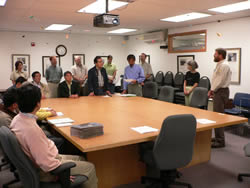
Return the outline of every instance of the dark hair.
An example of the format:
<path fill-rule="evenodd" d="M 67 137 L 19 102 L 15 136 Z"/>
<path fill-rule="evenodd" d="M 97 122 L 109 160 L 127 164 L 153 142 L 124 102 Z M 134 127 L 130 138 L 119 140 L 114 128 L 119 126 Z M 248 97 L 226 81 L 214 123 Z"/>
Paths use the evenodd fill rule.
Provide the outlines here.
<path fill-rule="evenodd" d="M 96 56 L 94 59 L 94 61 L 95 65 L 98 61 L 98 59 L 102 59 L 101 56 Z"/>
<path fill-rule="evenodd" d="M 33 112 L 38 103 L 41 101 L 41 93 L 40 89 L 32 84 L 28 84 L 21 87 L 22 88 L 17 89 L 18 93 L 18 101 L 17 99 L 19 110 L 24 113 L 29 113 Z"/>
<path fill-rule="evenodd" d="M 7 108 L 14 104 L 15 102 L 16 104 L 18 99 L 17 94 L 17 89 L 15 88 L 11 88 L 9 89 L 4 93 L 3 98 L 3 103 L 6 108 Z"/>
<path fill-rule="evenodd" d="M 21 84 L 27 81 L 24 77 L 21 76 L 17 78 L 15 82 L 15 84 L 20 83 Z"/>
<path fill-rule="evenodd" d="M 108 59 L 112 58 L 113 60 L 113 56 L 112 55 L 108 55 L 107 59 Z"/>
<path fill-rule="evenodd" d="M 56 56 L 50 56 L 49 59 L 51 62 L 53 58 L 54 57 Z"/>
<path fill-rule="evenodd" d="M 217 48 L 215 51 L 220 55 L 222 55 L 223 59 L 227 59 L 226 58 L 227 53 L 225 49 L 221 48 Z"/>
<path fill-rule="evenodd" d="M 145 53 L 140 53 L 146 56 L 147 58 L 147 54 Z"/>
<path fill-rule="evenodd" d="M 136 60 L 135 56 L 132 54 L 131 54 L 127 56 L 127 60 L 129 61 L 131 59 Z"/>
<path fill-rule="evenodd" d="M 72 77 L 72 73 L 70 71 L 66 71 L 65 73 L 64 71 L 64 77 L 68 74 L 70 74 Z"/>
<path fill-rule="evenodd" d="M 41 73 L 37 71 L 36 71 L 32 73 L 32 78 L 35 78 L 36 74 L 40 74 L 41 76 Z"/>
<path fill-rule="evenodd" d="M 192 67 L 192 70 L 194 70 L 198 68 L 199 67 L 197 62 L 194 60 L 190 60 L 187 64 Z"/>
<path fill-rule="evenodd" d="M 16 61 L 15 66 L 15 70 L 19 70 L 18 69 L 19 64 L 22 64 L 23 66 L 23 62 L 21 61 Z"/>

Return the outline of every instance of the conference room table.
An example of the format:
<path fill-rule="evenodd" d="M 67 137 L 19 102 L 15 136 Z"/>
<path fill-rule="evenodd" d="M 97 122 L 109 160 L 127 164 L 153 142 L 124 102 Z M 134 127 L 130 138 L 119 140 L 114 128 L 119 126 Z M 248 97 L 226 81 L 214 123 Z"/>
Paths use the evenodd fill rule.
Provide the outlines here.
<path fill-rule="evenodd" d="M 211 145 L 212 129 L 222 127 L 248 122 L 247 119 L 242 117 L 223 114 L 195 108 L 193 108 L 157 100 L 138 97 L 123 97 L 114 95 L 113 97 L 94 96 L 92 97 L 82 97 L 75 99 L 58 98 L 56 99 L 46 99 L 42 100 L 42 107 L 48 107 L 52 108 L 58 112 L 61 112 L 65 115 L 49 118 L 50 119 L 71 117 L 74 121 L 73 125 L 91 122 L 97 122 L 104 125 L 104 135 L 86 139 L 82 139 L 70 135 L 70 126 L 64 127 L 59 127 L 52 125 L 53 128 L 82 152 L 86 153 L 87 159 L 95 165 L 97 176 L 99 181 L 98 188 L 109 188 L 124 184 L 132 183 L 139 181 L 141 176 L 145 175 L 146 169 L 144 164 L 139 161 L 138 144 L 140 143 L 154 140 L 158 135 L 161 128 L 163 120 L 170 115 L 183 114 L 192 114 L 198 119 L 207 119 L 215 122 L 208 124 L 197 123 L 197 131 L 195 141 L 193 158 L 191 162 L 187 167 L 207 162 L 211 159 Z M 160 130 L 159 131 L 143 134 L 138 133 L 130 128 L 138 126 L 149 126 Z"/>

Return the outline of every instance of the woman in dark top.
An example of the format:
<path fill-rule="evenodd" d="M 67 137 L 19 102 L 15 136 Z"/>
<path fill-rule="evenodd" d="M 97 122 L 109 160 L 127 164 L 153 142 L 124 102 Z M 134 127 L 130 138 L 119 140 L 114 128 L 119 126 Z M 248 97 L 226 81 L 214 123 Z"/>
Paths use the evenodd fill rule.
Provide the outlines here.
<path fill-rule="evenodd" d="M 188 69 L 189 70 L 186 74 L 184 84 L 185 103 L 186 106 L 189 106 L 192 96 L 193 89 L 197 87 L 200 79 L 200 74 L 196 70 L 198 67 L 198 65 L 196 61 L 192 60 L 187 63 Z"/>

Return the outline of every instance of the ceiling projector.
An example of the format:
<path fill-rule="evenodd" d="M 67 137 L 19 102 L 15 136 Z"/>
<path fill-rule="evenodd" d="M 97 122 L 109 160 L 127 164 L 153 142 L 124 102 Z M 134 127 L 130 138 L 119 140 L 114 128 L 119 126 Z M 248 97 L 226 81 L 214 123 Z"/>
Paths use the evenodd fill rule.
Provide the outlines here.
<path fill-rule="evenodd" d="M 107 14 L 100 14 L 102 15 L 98 15 L 94 17 L 94 27 L 100 27 L 105 28 L 112 27 L 120 25 L 120 20 L 119 15 Z"/>

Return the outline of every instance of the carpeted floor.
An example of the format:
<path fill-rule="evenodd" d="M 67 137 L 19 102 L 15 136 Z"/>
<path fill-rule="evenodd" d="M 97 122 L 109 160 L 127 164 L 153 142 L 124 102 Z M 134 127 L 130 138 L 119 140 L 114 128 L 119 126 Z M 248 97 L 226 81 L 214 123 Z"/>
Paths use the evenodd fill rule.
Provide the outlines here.
<path fill-rule="evenodd" d="M 212 157 L 210 162 L 205 164 L 198 165 L 193 167 L 182 170 L 183 176 L 180 181 L 191 183 L 193 186 L 193 188 L 250 188 L 250 178 L 245 178 L 243 183 L 237 182 L 237 174 L 239 173 L 246 172 L 250 173 L 250 158 L 244 157 L 243 146 L 249 142 L 250 142 L 250 139 L 245 138 L 237 136 L 232 134 L 226 133 L 227 144 L 226 148 L 222 149 L 212 149 Z M 2 187 L 2 184 L 8 182 L 13 178 L 11 173 L 7 170 L 3 170 L 0 174 L 0 187 Z M 144 186 L 137 183 L 132 184 L 119 186 L 119 188 L 143 188 Z M 22 187 L 19 183 L 10 187 L 17 188 Z"/>

